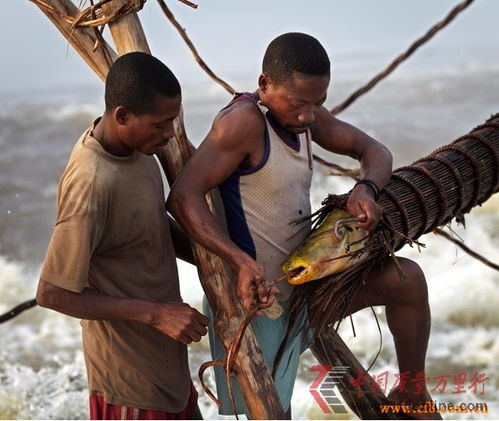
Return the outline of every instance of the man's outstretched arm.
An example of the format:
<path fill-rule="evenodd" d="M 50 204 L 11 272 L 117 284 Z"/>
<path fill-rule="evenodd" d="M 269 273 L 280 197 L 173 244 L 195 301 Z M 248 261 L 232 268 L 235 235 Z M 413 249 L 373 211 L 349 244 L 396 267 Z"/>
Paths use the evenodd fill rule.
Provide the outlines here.
<path fill-rule="evenodd" d="M 392 155 L 386 147 L 357 128 L 332 116 L 323 106 L 316 115 L 316 123 L 313 130 L 314 141 L 329 151 L 336 153 L 350 156 L 360 162 L 360 171 L 361 179 L 373 182 L 380 191 L 389 181 L 392 171 Z M 374 229 L 381 216 L 381 209 L 375 202 L 373 188 L 365 184 L 356 184 L 347 203 L 347 210 L 361 220 L 359 227 L 370 230 Z"/>

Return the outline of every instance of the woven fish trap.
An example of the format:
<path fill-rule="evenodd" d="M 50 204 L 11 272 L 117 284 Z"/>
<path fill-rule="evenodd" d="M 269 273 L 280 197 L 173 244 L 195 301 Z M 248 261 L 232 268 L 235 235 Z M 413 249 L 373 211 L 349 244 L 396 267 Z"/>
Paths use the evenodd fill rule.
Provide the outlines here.
<path fill-rule="evenodd" d="M 464 225 L 464 217 L 470 210 L 484 202 L 499 190 L 499 114 L 495 114 L 484 123 L 474 128 L 471 132 L 419 159 L 412 164 L 395 170 L 388 185 L 381 192 L 378 203 L 383 209 L 383 219 L 371 234 L 364 248 L 359 253 L 367 254 L 365 260 L 352 266 L 340 273 L 318 280 L 294 288 L 291 298 L 291 317 L 305 305 L 308 305 L 309 319 L 316 334 L 320 334 L 324 328 L 341 319 L 348 313 L 349 304 L 373 267 L 379 264 L 406 244 L 416 242 L 420 236 L 448 223 L 453 219 Z M 331 195 L 325 199 L 317 217 L 314 228 L 318 226 L 333 209 L 339 208 L 345 209 L 348 195 L 337 196 Z M 400 273 L 402 281 L 404 275 Z"/>

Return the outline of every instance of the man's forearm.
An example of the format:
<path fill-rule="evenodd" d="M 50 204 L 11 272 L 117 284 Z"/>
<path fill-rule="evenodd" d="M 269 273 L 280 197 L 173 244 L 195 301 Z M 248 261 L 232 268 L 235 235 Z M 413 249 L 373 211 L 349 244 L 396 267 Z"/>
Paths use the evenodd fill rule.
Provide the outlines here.
<path fill-rule="evenodd" d="M 175 250 L 176 257 L 188 263 L 195 265 L 195 261 L 190 240 L 186 233 L 181 227 L 174 219 L 169 216 L 170 230 L 172 240 Z"/>
<path fill-rule="evenodd" d="M 207 332 L 206 327 L 209 321 L 206 317 L 187 304 L 175 302 L 165 303 L 153 302 L 130 298 L 112 297 L 90 288 L 86 288 L 80 293 L 72 292 L 40 280 L 37 295 L 37 302 L 43 307 L 47 307 L 73 317 L 90 320 L 119 320 L 142 323 L 151 326 L 173 339 L 186 344 L 200 340 Z"/>
<path fill-rule="evenodd" d="M 361 179 L 367 179 L 373 181 L 377 185 L 380 190 L 389 182 L 392 172 L 392 155 L 386 147 L 379 143 L 375 143 L 369 146 L 368 146 L 360 161 L 361 165 L 360 171 Z"/>
<path fill-rule="evenodd" d="M 186 195 L 182 197 L 170 194 L 167 204 L 168 209 L 186 232 L 197 242 L 229 263 L 235 269 L 238 263 L 238 258 L 243 253 L 227 236 L 220 227 L 218 222 L 210 211 L 205 199 L 203 196 L 199 197 L 195 195 Z"/>
<path fill-rule="evenodd" d="M 156 303 L 136 299 L 115 297 L 106 295 L 94 289 L 86 288 L 80 293 L 73 292 L 63 289 L 41 280 L 37 294 L 37 301 L 42 307 L 47 307 L 70 316 L 82 319 L 95 320 L 117 320 L 134 321 L 150 325 L 153 324 L 156 310 Z"/>

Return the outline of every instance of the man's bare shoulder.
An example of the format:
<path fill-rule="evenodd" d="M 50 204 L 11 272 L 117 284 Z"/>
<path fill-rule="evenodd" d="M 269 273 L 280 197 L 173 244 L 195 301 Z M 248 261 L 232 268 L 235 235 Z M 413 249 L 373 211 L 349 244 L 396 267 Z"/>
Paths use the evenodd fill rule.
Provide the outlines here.
<path fill-rule="evenodd" d="M 262 112 L 252 103 L 245 101 L 241 101 L 233 104 L 219 113 L 215 119 L 212 127 L 211 134 L 218 138 L 228 141 L 247 142 L 253 143 L 255 138 L 263 138 L 263 134 L 265 129 L 265 121 Z"/>

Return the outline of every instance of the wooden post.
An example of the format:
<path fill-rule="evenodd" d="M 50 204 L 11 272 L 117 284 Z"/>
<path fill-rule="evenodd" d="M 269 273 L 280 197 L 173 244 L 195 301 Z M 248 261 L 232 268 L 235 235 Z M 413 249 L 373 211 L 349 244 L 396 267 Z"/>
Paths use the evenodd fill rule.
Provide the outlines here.
<path fill-rule="evenodd" d="M 56 27 L 80 55 L 83 59 L 100 78 L 104 81 L 111 64 L 117 58 L 117 54 L 106 44 L 102 47 L 107 49 L 107 55 L 103 52 L 101 47 L 98 47 L 95 52 L 93 50 L 97 40 L 93 28 L 77 28 L 73 29 L 70 23 L 61 18 L 57 13 L 52 13 L 47 9 L 37 4 L 40 9 L 52 22 Z M 76 17 L 80 10 L 70 1 L 64 0 L 45 0 L 45 3 L 64 15 Z"/>
<path fill-rule="evenodd" d="M 193 248 L 202 284 L 215 316 L 215 329 L 227 349 L 236 331 L 243 321 L 245 314 L 238 298 L 233 292 L 233 276 L 230 269 L 222 260 L 199 245 L 194 243 Z M 236 375 L 252 419 L 283 419 L 285 415 L 271 376 L 251 327 L 246 331 L 238 358 Z M 135 51 L 150 52 L 142 27 L 136 13 L 131 13 L 109 24 L 115 45 L 119 54 Z M 77 30 L 70 32 L 70 26 L 61 17 L 40 7 L 42 10 L 77 50 L 91 67 L 103 80 L 111 63 L 104 62 L 103 57 L 93 57 L 92 51 L 95 40 L 88 42 L 92 32 Z M 164 168 L 171 183 L 192 153 L 180 115 L 176 122 L 176 138 L 160 155 L 160 162 L 169 166 Z M 76 16 L 78 9 L 68 0 L 45 0 L 46 3 L 67 15 Z M 128 2 L 125 0 L 116 0 L 103 6 L 107 14 L 112 13 Z"/>
<path fill-rule="evenodd" d="M 116 48 L 120 56 L 128 52 L 139 51 L 151 54 L 141 23 L 136 13 L 129 13 L 108 24 Z M 112 15 L 129 2 L 126 0 L 114 0 L 104 5 L 103 9 L 106 15 Z"/>
<path fill-rule="evenodd" d="M 362 376 L 370 376 L 367 372 L 335 331 L 334 327 L 331 326 L 317 338 L 311 348 L 314 355 L 322 365 L 326 365 L 334 367 L 343 367 L 347 370 L 341 379 L 341 383 L 337 386 L 344 400 L 356 415 L 363 419 L 410 419 L 403 414 L 382 413 L 380 409 L 380 405 L 390 405 L 394 403 L 382 393 L 373 390 L 371 382 L 368 382 L 359 384 L 360 390 L 351 381 Z"/>

